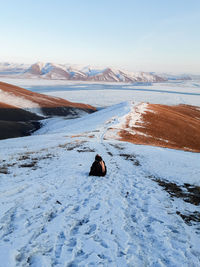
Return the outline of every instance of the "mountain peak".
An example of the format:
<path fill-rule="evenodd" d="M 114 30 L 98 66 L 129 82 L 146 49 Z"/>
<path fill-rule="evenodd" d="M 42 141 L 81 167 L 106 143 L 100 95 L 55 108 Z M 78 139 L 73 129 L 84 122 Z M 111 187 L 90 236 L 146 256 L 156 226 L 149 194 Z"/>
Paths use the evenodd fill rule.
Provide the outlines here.
<path fill-rule="evenodd" d="M 141 72 L 129 72 L 124 70 L 116 69 L 109 67 L 96 68 L 89 65 L 85 67 L 81 67 L 77 65 L 62 64 L 58 64 L 50 62 L 47 63 L 39 61 L 31 65 L 15 64 L 4 63 L 0 64 L 0 72 L 2 76 L 15 75 L 20 76 L 24 78 L 35 78 L 46 79 L 69 80 L 86 81 L 109 82 L 125 82 L 129 83 L 140 82 L 160 82 L 168 80 L 160 75 L 157 75 L 153 73 Z"/>

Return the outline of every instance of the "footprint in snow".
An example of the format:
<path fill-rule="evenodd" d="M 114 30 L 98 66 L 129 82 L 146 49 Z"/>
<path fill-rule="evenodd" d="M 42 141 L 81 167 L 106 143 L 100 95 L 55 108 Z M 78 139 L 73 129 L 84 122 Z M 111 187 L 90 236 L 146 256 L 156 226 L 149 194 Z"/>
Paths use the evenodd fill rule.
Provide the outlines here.
<path fill-rule="evenodd" d="M 91 224 L 93 225 L 90 225 L 88 230 L 87 231 L 86 233 L 85 231 L 85 235 L 89 235 L 95 231 L 97 227 L 96 228 L 96 224 Z"/>
<path fill-rule="evenodd" d="M 62 248 L 66 239 L 66 238 L 63 232 L 60 232 L 59 236 L 58 234 L 57 241 L 55 247 L 55 258 L 58 259 L 59 259 L 62 251 Z"/>
<path fill-rule="evenodd" d="M 83 188 L 85 190 L 83 191 L 87 191 L 90 192 L 91 190 L 91 186 L 89 185 Z"/>
<path fill-rule="evenodd" d="M 70 238 L 67 244 L 67 245 L 70 249 L 71 250 L 76 246 L 77 242 L 75 238 Z"/>
<path fill-rule="evenodd" d="M 95 205 L 96 206 L 91 209 L 93 210 L 99 210 L 100 206 L 100 203 L 98 203 Z"/>
<path fill-rule="evenodd" d="M 80 227 L 84 225 L 85 224 L 86 224 L 89 222 L 89 218 L 85 218 L 83 219 L 76 222 L 76 223 L 72 228 L 70 232 L 70 235 L 74 236 L 75 235 L 78 233 Z"/>
<path fill-rule="evenodd" d="M 75 213 L 79 211 L 80 209 L 80 205 L 79 207 L 78 205 L 74 207 L 72 211 L 72 213 Z"/>
<path fill-rule="evenodd" d="M 82 204 L 84 205 L 82 206 L 86 206 L 88 204 L 89 200 L 87 197 L 86 200 L 85 198 Z"/>

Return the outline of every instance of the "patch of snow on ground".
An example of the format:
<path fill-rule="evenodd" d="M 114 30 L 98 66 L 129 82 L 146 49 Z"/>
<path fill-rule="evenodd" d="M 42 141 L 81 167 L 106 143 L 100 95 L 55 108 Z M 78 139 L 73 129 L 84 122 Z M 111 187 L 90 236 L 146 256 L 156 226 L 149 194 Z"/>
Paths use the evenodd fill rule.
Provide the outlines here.
<path fill-rule="evenodd" d="M 134 128 L 141 127 L 138 123 L 142 124 L 142 114 L 144 114 L 148 109 L 148 104 L 146 103 L 138 103 L 130 102 L 126 104 L 129 105 L 129 111 L 127 108 L 127 112 L 124 116 L 120 117 L 117 121 L 115 118 L 115 124 L 113 123 L 106 133 L 105 136 L 106 139 L 114 139 L 119 138 L 119 135 L 118 134 L 121 129 L 129 131 L 132 134 L 136 134 L 146 135 L 135 130 L 132 130 L 131 127 L 136 127 Z M 128 124 L 128 129 L 127 126 L 127 122 Z"/>
<path fill-rule="evenodd" d="M 132 108 L 130 114 L 129 112 L 130 117 L 129 124 L 130 127 L 141 127 L 136 124 L 138 123 L 142 123 L 142 114 L 144 114 L 147 110 L 148 104 L 146 103 L 140 103 L 135 105 L 133 104 L 132 103 Z"/>

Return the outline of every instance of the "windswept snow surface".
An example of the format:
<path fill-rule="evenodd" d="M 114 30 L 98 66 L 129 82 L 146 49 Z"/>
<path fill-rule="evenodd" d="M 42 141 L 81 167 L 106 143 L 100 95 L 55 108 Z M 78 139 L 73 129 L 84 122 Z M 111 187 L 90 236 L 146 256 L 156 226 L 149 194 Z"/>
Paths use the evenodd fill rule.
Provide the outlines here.
<path fill-rule="evenodd" d="M 200 80 L 181 81 L 177 81 L 158 83 L 135 83 L 131 84 L 123 83 L 118 83 L 88 82 L 66 81 L 61 80 L 59 81 L 54 80 L 24 79 L 11 79 L 1 77 L 1 80 L 8 83 L 17 85 L 32 91 L 66 99 L 73 102 L 77 102 L 89 104 L 98 107 L 110 106 L 119 103 L 123 101 L 146 102 L 157 104 L 175 105 L 180 104 L 184 104 L 200 106 Z"/>
<path fill-rule="evenodd" d="M 103 140 L 109 127 L 113 127 L 117 123 L 132 109 L 131 103 L 123 103 L 72 121 L 57 119 L 53 121 L 46 121 L 46 126 L 39 131 L 41 135 L 0 141 L 1 174 L 0 185 L 1 202 L 0 207 L 0 266 L 4 267 L 17 266 L 111 266 L 182 266 L 200 266 L 200 232 L 199 223 L 194 221 L 187 223 L 180 214 L 187 216 L 200 213 L 199 206 L 167 193 L 155 180 L 174 182 L 181 187 L 185 183 L 200 186 L 200 179 L 199 154 L 147 146 L 140 146 L 113 140 Z M 108 171 L 106 177 L 96 177 L 88 176 L 89 169 L 97 153 L 101 154 L 106 163 Z"/>

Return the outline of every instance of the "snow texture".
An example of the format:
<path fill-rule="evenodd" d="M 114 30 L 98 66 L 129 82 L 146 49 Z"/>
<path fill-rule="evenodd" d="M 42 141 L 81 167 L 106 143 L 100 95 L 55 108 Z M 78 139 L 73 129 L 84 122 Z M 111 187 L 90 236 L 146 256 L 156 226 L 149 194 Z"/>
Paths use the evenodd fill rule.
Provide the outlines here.
<path fill-rule="evenodd" d="M 200 231 L 199 224 L 194 222 L 188 225 L 179 214 L 194 214 L 200 211 L 199 206 L 188 202 L 181 198 L 171 195 L 160 186 L 156 180 L 174 182 L 183 188 L 185 182 L 193 186 L 200 186 L 200 179 L 199 154 L 154 147 L 138 145 L 112 140 L 104 140 L 107 130 L 121 121 L 133 108 L 130 102 L 124 102 L 78 119 L 68 120 L 57 118 L 46 120 L 44 127 L 33 136 L 0 141 L 1 174 L 0 187 L 1 200 L 0 205 L 0 266 L 4 267 L 17 266 L 113 266 L 200 266 Z M 97 152 L 104 158 L 108 171 L 105 177 L 96 177 L 88 176 L 90 167 Z M 141 105 L 137 112 L 145 112 L 145 106 Z"/>

